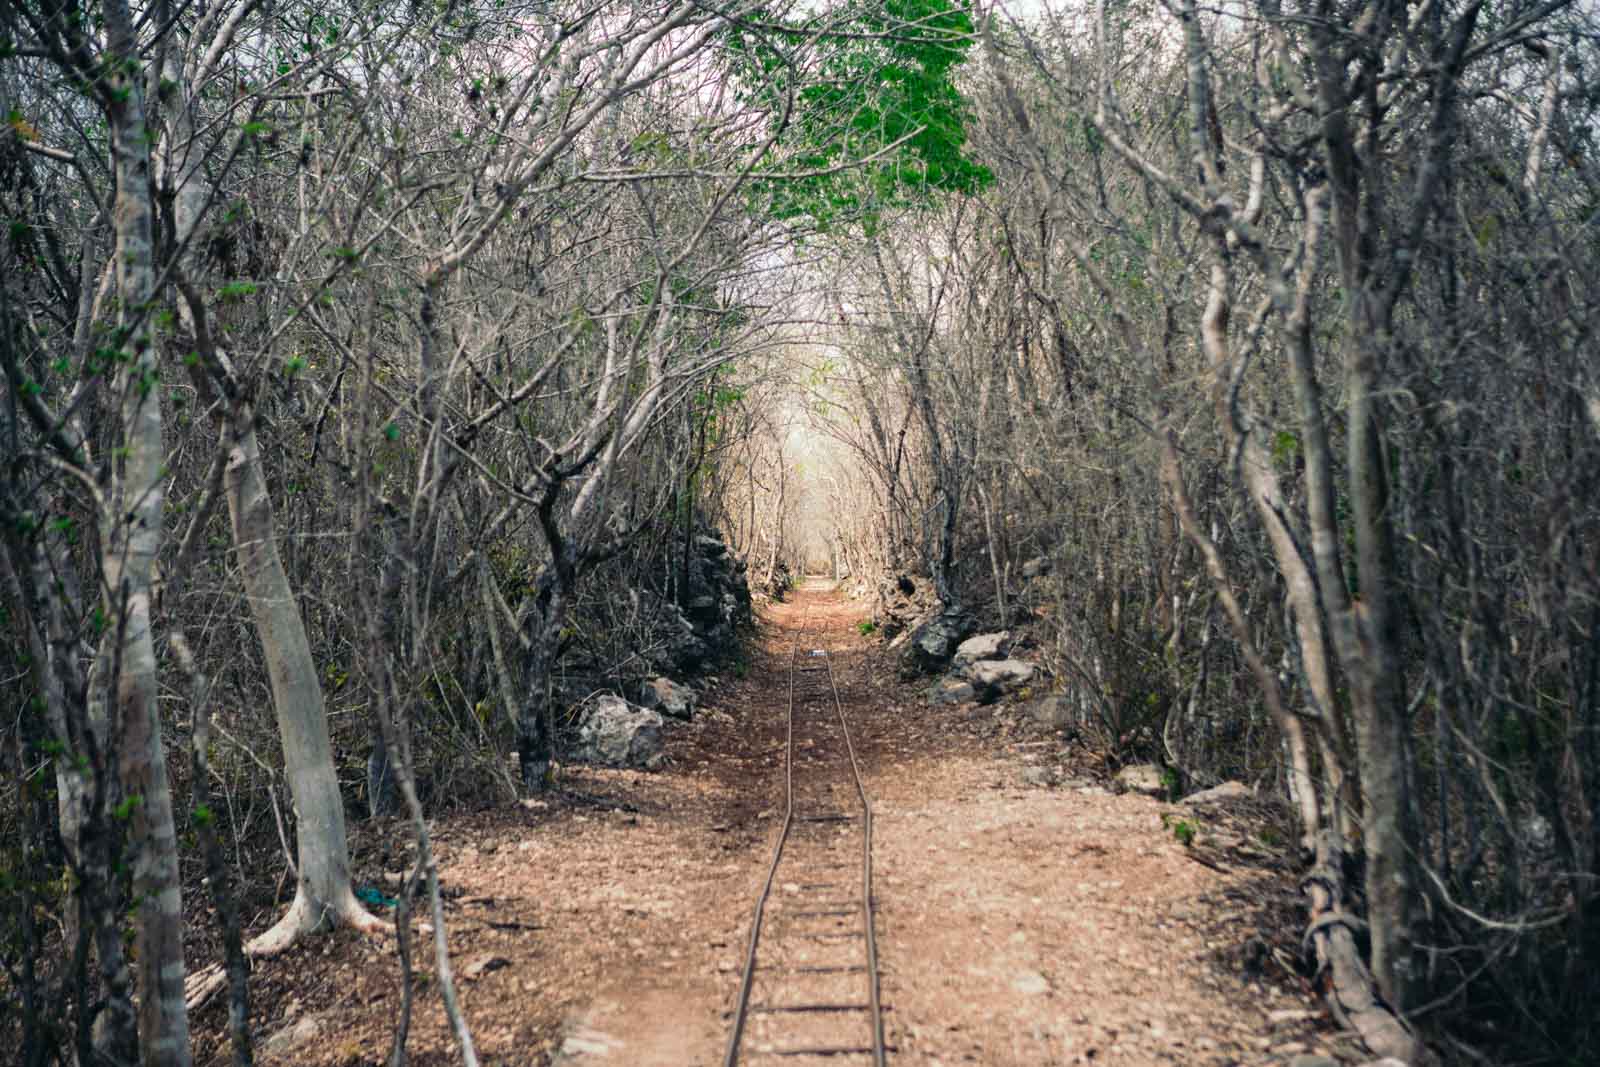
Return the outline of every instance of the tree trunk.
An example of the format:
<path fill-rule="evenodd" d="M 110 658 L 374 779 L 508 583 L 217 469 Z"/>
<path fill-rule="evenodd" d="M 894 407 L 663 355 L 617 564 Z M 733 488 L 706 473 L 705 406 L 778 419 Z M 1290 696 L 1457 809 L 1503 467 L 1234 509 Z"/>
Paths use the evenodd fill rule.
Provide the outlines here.
<path fill-rule="evenodd" d="M 280 921 L 249 944 L 251 955 L 270 955 L 284 950 L 299 936 L 340 920 L 373 932 L 385 925 L 362 908 L 351 889 L 343 806 L 335 770 L 320 679 L 301 614 L 279 551 L 275 518 L 255 429 L 254 415 L 230 366 L 209 332 L 204 306 L 193 289 L 185 286 L 180 310 L 203 360 L 192 371 L 202 395 L 212 392 L 208 373 L 224 394 L 222 424 L 229 449 L 224 484 L 240 574 L 267 666 L 287 780 L 296 814 L 297 887 L 294 901 Z M 178 240 L 196 243 L 209 199 L 203 154 L 194 143 L 192 86 L 187 83 L 182 50 L 175 44 L 168 50 L 163 72 L 173 89 L 178 106 L 170 109 L 162 181 L 172 197 Z"/>
<path fill-rule="evenodd" d="M 1305 938 L 1315 953 L 1320 973 L 1327 974 L 1327 1003 L 1342 1026 L 1355 1032 L 1370 1051 L 1382 1057 L 1392 1057 L 1414 1067 L 1432 1067 L 1438 1060 L 1387 1005 L 1373 996 L 1374 979 L 1363 961 L 1355 933 L 1361 922 L 1348 908 L 1338 835 L 1329 830 L 1319 838 L 1314 867 L 1302 884 L 1311 920 Z"/>
<path fill-rule="evenodd" d="M 399 800 L 393 763 L 381 724 L 374 722 L 371 727 L 371 747 L 366 764 L 366 782 L 369 817 L 374 818 L 393 814 L 398 810 Z"/>
<path fill-rule="evenodd" d="M 543 792 L 553 784 L 553 768 L 555 760 L 554 710 L 550 688 L 552 675 L 568 610 L 568 598 L 565 592 L 553 585 L 548 591 L 548 602 L 534 612 L 537 622 L 525 655 L 524 664 L 522 710 L 518 721 L 518 750 L 520 774 L 525 789 L 530 793 Z"/>
<path fill-rule="evenodd" d="M 1256 436 L 1246 432 L 1231 401 L 1229 386 L 1233 373 L 1233 356 L 1227 332 L 1231 312 L 1232 280 L 1226 253 L 1219 238 L 1214 251 L 1208 299 L 1201 323 L 1202 343 L 1213 372 L 1212 398 L 1232 451 L 1239 455 L 1237 467 L 1251 501 L 1267 533 L 1279 571 L 1284 576 L 1288 597 L 1303 631 L 1298 636 L 1304 639 L 1304 629 L 1321 617 L 1313 578 L 1301 559 L 1292 537 L 1284 525 L 1282 495 L 1277 475 Z M 1289 754 L 1290 792 L 1299 810 L 1306 847 L 1311 847 L 1322 820 L 1321 806 L 1312 774 L 1309 749 L 1300 720 L 1287 715 L 1282 721 Z"/>
<path fill-rule="evenodd" d="M 43 694 L 45 726 L 61 747 L 54 759 L 60 839 L 74 872 L 72 900 L 62 909 L 63 945 L 73 955 L 72 982 L 79 1009 L 73 1050 L 78 1063 L 132 1063 L 138 1056 L 138 1034 L 121 926 L 124 909 L 115 873 L 122 851 L 108 812 L 118 793 L 111 770 L 104 715 L 91 716 L 86 698 L 95 682 L 83 677 L 77 641 L 65 619 L 64 604 L 80 605 L 71 558 L 56 538 L 47 536 L 34 541 L 8 540 L 0 565 L 25 616 L 39 693 Z M 89 951 L 94 944 L 100 981 L 99 997 L 91 994 Z M 103 710 L 103 698 L 94 701 Z"/>
<path fill-rule="evenodd" d="M 116 184 L 114 207 L 116 289 L 120 313 L 117 340 L 127 357 L 113 385 L 120 402 L 123 460 L 105 500 L 101 523 L 103 581 L 108 597 L 106 616 L 113 622 L 101 644 L 101 681 L 111 689 L 121 784 L 130 815 L 134 892 L 138 905 L 137 936 L 141 1059 L 146 1067 L 190 1064 L 189 1029 L 183 993 L 185 971 L 177 842 L 162 742 L 151 606 L 152 573 L 162 541 L 166 472 L 159 374 L 149 323 L 155 297 L 150 146 L 143 95 L 144 73 L 131 16 L 124 0 L 109 0 L 104 6 L 107 40 L 104 104 L 110 129 Z"/>
<path fill-rule="evenodd" d="M 257 956 L 279 952 L 300 935 L 340 920 L 376 930 L 383 925 L 355 899 L 351 886 L 343 802 L 335 773 L 323 695 L 302 618 L 278 551 L 271 501 L 267 491 L 255 433 L 246 416 L 234 424 L 243 430 L 235 437 L 225 475 L 225 486 L 242 581 L 261 642 L 271 684 L 288 785 L 295 809 L 298 881 L 291 908 L 275 926 L 251 942 L 250 951 Z"/>
<path fill-rule="evenodd" d="M 1409 738 L 1398 674 L 1397 637 L 1389 587 L 1395 579 L 1377 416 L 1372 403 L 1376 378 L 1375 358 L 1368 350 L 1355 358 L 1348 381 L 1349 407 L 1348 459 L 1361 600 L 1348 615 L 1346 643 L 1363 794 L 1366 888 L 1371 929 L 1373 970 L 1384 997 L 1402 1011 L 1413 1002 L 1422 973 L 1414 958 L 1412 906 L 1416 893 L 1413 865 L 1415 830 L 1409 787 Z M 1370 349 L 1370 342 L 1356 341 L 1359 348 Z"/>

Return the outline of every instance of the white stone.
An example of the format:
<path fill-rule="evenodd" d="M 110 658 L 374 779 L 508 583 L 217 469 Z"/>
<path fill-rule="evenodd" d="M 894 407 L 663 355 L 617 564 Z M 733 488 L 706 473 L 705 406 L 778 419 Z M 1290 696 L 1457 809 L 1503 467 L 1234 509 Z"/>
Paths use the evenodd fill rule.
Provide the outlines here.
<path fill-rule="evenodd" d="M 1197 792 L 1185 798 L 1183 803 L 1199 805 L 1253 797 L 1255 793 L 1246 784 L 1236 781 L 1229 781 L 1217 786 Z"/>
<path fill-rule="evenodd" d="M 1022 995 L 1042 995 L 1048 993 L 1050 989 L 1049 981 L 1041 974 L 1036 971 L 1026 970 L 1020 972 L 1011 980 L 1011 988 Z"/>
<path fill-rule="evenodd" d="M 264 1058 L 287 1058 L 316 1038 L 322 1029 L 321 1020 L 315 1015 L 307 1015 L 297 1021 L 278 1030 L 262 1043 L 261 1052 Z"/>
<path fill-rule="evenodd" d="M 1007 656 L 1012 638 L 1008 630 L 996 633 L 981 634 L 967 639 L 959 644 L 953 658 L 953 665 L 958 669 L 979 661 L 1003 659 Z"/>
<path fill-rule="evenodd" d="M 989 697 L 1012 690 L 1030 682 L 1037 671 L 1031 663 L 1013 659 L 980 661 L 967 666 L 963 673 L 976 689 Z"/>
<path fill-rule="evenodd" d="M 615 695 L 606 695 L 599 698 L 578 732 L 583 757 L 603 766 L 652 768 L 659 765 L 663 757 L 662 718 L 658 713 L 631 705 Z"/>
<path fill-rule="evenodd" d="M 1115 777 L 1114 782 L 1122 791 L 1135 792 L 1162 798 L 1167 792 L 1167 784 L 1161 768 L 1154 764 L 1144 763 L 1130 765 L 1119 771 Z"/>

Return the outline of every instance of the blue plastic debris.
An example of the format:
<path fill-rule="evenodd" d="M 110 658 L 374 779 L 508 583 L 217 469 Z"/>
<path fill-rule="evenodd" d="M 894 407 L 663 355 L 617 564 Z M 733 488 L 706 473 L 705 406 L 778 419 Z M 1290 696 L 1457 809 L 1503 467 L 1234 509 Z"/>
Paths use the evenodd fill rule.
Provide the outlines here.
<path fill-rule="evenodd" d="M 355 889 L 355 896 L 364 904 L 371 907 L 393 908 L 397 906 L 397 899 L 389 897 L 373 886 L 362 886 Z"/>

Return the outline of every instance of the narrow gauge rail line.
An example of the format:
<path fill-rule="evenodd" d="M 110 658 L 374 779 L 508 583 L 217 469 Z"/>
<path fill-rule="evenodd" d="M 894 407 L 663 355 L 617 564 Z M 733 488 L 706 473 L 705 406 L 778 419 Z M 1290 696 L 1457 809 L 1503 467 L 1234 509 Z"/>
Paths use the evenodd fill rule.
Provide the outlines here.
<path fill-rule="evenodd" d="M 804 621 L 791 654 L 786 722 L 785 817 L 753 916 L 741 983 L 723 1067 L 771 1059 L 795 1063 L 811 1060 L 866 1060 L 879 1067 L 886 1064 L 872 893 L 872 812 L 839 696 L 830 656 L 825 649 L 802 649 L 806 633 Z"/>

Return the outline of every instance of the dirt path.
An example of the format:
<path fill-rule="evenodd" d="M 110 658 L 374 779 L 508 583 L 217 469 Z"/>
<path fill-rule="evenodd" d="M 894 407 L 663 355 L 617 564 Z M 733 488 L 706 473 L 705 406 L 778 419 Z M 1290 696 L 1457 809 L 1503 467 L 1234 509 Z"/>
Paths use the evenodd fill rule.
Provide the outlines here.
<path fill-rule="evenodd" d="M 859 610 L 821 590 L 805 590 L 765 613 L 764 640 L 744 677 L 724 677 L 694 722 L 672 732 L 668 767 L 656 774 L 568 768 L 560 796 L 526 807 L 440 821 L 436 830 L 455 966 L 481 1058 L 490 1065 L 693 1065 L 721 1063 L 752 905 L 781 815 L 782 699 L 790 629 L 802 615 L 826 620 L 846 712 L 859 736 L 876 812 L 878 927 L 891 1064 L 1273 1064 L 1307 1051 L 1349 1057 L 1258 930 L 1291 906 L 1292 885 L 1271 868 L 1211 868 L 1193 859 L 1162 822 L 1173 810 L 1141 797 L 1112 795 L 1088 779 L 1056 737 L 1030 728 L 1008 708 L 926 709 L 898 683 L 878 642 L 855 633 Z M 267 1062 L 343 1066 L 383 1061 L 398 1001 L 391 950 L 338 934 L 261 965 L 254 979 Z M 410 1047 L 416 1064 L 458 1062 L 425 967 Z M 226 1059 L 219 1005 L 200 1018 L 216 1063 Z"/>

